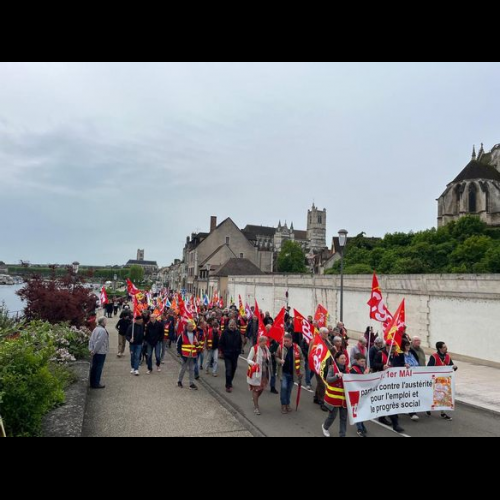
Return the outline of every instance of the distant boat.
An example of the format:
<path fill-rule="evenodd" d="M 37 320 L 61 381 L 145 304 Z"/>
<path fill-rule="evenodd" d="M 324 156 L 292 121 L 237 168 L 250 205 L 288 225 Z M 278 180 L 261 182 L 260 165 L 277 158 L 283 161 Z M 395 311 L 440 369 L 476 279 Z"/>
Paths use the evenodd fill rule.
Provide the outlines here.
<path fill-rule="evenodd" d="M 11 276 L 7 275 L 0 275 L 0 285 L 13 285 L 15 284 L 14 280 Z"/>

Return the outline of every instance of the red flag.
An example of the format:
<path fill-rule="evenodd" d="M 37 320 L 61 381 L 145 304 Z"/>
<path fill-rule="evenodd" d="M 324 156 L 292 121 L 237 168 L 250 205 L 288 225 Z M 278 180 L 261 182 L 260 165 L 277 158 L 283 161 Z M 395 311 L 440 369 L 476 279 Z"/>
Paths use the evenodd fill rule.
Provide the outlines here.
<path fill-rule="evenodd" d="M 258 334 L 257 338 L 259 339 L 263 336 L 267 336 L 267 331 L 264 325 L 257 301 L 255 301 L 255 314 L 257 315 L 259 323 Z"/>
<path fill-rule="evenodd" d="M 285 333 L 285 317 L 286 311 L 284 306 L 276 318 L 272 327 L 270 331 L 265 335 L 271 339 L 272 339 L 281 344 L 283 341 Z"/>
<path fill-rule="evenodd" d="M 134 296 L 140 293 L 140 290 L 132 283 L 130 279 L 127 279 L 127 290 L 129 295 Z"/>
<path fill-rule="evenodd" d="M 108 295 L 107 297 L 107 292 L 105 286 L 103 286 L 101 292 L 100 299 L 102 307 L 103 306 L 107 305 L 109 302 Z"/>
<path fill-rule="evenodd" d="M 406 323 L 405 300 L 403 300 L 397 312 L 391 322 L 384 335 L 387 345 L 392 346 L 393 344 L 397 346 L 399 352 L 401 350 L 403 335 L 405 329 Z"/>
<path fill-rule="evenodd" d="M 384 330 L 388 327 L 393 318 L 384 301 L 381 288 L 376 273 L 374 273 L 373 280 L 372 289 L 372 293 L 371 298 L 368 304 L 370 308 L 370 318 L 384 324 Z"/>
<path fill-rule="evenodd" d="M 331 356 L 331 353 L 326 344 L 320 335 L 316 335 L 314 339 L 313 344 L 310 351 L 309 360 L 309 364 L 310 368 L 313 372 L 317 374 L 325 381 L 325 368 L 327 361 Z"/>
<path fill-rule="evenodd" d="M 309 321 L 296 310 L 294 311 L 295 332 L 301 332 L 305 339 L 308 344 L 313 340 L 314 332 L 314 328 Z"/>
<path fill-rule="evenodd" d="M 182 297 L 179 294 L 178 298 L 179 306 L 179 313 L 184 322 L 189 322 L 187 321 L 193 320 L 193 316 L 191 312 L 188 310 Z"/>
<path fill-rule="evenodd" d="M 326 327 L 328 322 L 329 314 L 328 310 L 324 307 L 322 305 L 318 305 L 318 306 L 315 317 L 315 321 L 318 323 L 318 327 L 321 328 Z"/>

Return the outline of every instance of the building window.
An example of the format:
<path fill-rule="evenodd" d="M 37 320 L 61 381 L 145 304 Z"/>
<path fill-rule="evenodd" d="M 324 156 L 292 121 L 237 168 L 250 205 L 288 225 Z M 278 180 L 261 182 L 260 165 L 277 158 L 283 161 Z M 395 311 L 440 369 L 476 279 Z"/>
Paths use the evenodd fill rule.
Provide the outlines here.
<path fill-rule="evenodd" d="M 226 245 L 228 245 L 229 247 L 230 243 L 230 237 L 226 237 Z"/>
<path fill-rule="evenodd" d="M 322 224 L 323 223 L 322 220 L 322 216 L 318 216 L 318 224 Z"/>
<path fill-rule="evenodd" d="M 477 213 L 477 189 L 475 185 L 471 185 L 469 191 L 469 212 L 472 213 Z"/>
<path fill-rule="evenodd" d="M 240 259 L 243 259 L 244 258 L 244 254 L 242 253 L 240 253 Z"/>

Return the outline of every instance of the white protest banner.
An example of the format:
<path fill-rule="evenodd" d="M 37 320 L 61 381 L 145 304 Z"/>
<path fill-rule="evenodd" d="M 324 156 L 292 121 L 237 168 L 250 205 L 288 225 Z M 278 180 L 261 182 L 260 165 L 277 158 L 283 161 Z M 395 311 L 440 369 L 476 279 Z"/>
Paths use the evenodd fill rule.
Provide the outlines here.
<path fill-rule="evenodd" d="M 455 382 L 453 366 L 449 367 L 418 367 L 410 369 L 402 368 L 392 368 L 384 372 L 365 375 L 344 375 L 344 381 L 350 421 L 351 425 L 387 416 L 430 411 L 453 411 L 455 407 Z"/>

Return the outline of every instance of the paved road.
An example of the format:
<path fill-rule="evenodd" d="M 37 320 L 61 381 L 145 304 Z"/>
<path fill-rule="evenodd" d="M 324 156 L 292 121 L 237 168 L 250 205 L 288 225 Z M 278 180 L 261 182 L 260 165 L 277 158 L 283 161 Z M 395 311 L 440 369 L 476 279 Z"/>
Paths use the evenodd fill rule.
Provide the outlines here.
<path fill-rule="evenodd" d="M 219 368 L 219 379 L 203 374 L 199 392 L 176 389 L 179 365 L 174 349 L 167 358 L 162 372 L 148 376 L 143 366 L 140 378 L 130 376 L 129 356 L 117 360 L 116 355 L 117 336 L 113 320 L 109 326 L 112 349 L 106 365 L 103 381 L 108 387 L 103 391 L 91 391 L 85 416 L 84 435 L 97 437 L 112 436 L 132 437 L 137 436 L 242 436 L 262 435 L 272 437 L 322 437 L 321 427 L 326 415 L 313 402 L 313 395 L 304 390 L 299 412 L 282 416 L 279 397 L 267 391 L 261 398 L 262 416 L 258 417 L 253 414 L 253 405 L 246 381 L 246 362 L 241 359 L 235 382 L 235 389 L 232 395 L 225 394 L 224 361 Z M 419 423 L 412 422 L 407 416 L 401 417 L 401 424 L 405 429 L 407 435 L 413 437 L 500 437 L 500 415 L 459 405 L 452 422 L 444 422 L 438 415 L 428 418 L 424 415 Z M 374 423 L 367 423 L 370 437 L 402 437 L 391 430 Z M 355 428 L 349 427 L 348 437 L 356 437 Z M 336 435 L 338 428 L 338 422 L 331 429 L 332 435 Z"/>
<path fill-rule="evenodd" d="M 224 361 L 219 367 L 219 377 L 215 378 L 202 374 L 203 382 L 215 390 L 239 412 L 243 415 L 258 429 L 266 436 L 273 437 L 323 437 L 321 427 L 326 415 L 318 406 L 313 404 L 313 394 L 303 390 L 301 405 L 298 412 L 288 415 L 282 415 L 279 396 L 271 394 L 268 390 L 261 398 L 261 410 L 263 415 L 258 417 L 253 414 L 253 405 L 246 381 L 246 362 L 241 358 L 234 385 L 234 392 L 230 395 L 225 392 Z M 429 418 L 424 414 L 419 422 L 413 422 L 406 416 L 401 417 L 401 423 L 407 437 L 500 437 L 500 415 L 459 404 L 457 410 L 453 414 L 454 422 L 447 422 L 441 419 L 438 413 Z M 399 438 L 404 437 L 377 423 L 370 422 L 366 424 L 370 437 L 392 437 Z M 355 427 L 348 427 L 348 437 L 356 437 Z M 338 422 L 331 429 L 332 436 L 336 436 L 338 432 Z M 291 401 L 296 399 L 296 390 Z"/>

